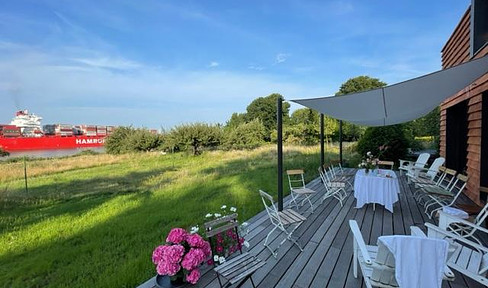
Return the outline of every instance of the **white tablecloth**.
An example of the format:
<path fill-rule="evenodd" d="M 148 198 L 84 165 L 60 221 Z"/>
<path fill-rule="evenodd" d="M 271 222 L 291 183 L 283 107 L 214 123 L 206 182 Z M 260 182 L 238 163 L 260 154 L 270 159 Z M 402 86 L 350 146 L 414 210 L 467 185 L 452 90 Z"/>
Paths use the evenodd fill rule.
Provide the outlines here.
<path fill-rule="evenodd" d="M 360 208 L 367 203 L 375 203 L 382 204 L 388 210 L 393 213 L 393 204 L 398 201 L 398 194 L 400 190 L 398 180 L 396 174 L 390 170 L 379 169 L 378 174 L 374 176 L 371 170 L 366 176 L 364 168 L 357 171 L 355 176 L 354 187 L 354 195 L 357 200 L 356 208 Z"/>

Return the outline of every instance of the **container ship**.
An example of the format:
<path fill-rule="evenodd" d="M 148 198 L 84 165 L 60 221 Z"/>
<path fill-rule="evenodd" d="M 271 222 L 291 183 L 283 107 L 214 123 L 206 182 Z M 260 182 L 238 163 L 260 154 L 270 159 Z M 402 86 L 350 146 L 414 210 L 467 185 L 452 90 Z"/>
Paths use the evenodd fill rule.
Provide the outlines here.
<path fill-rule="evenodd" d="M 105 137 L 113 132 L 115 126 L 83 125 L 55 124 L 45 125 L 41 127 L 41 122 L 42 118 L 34 114 L 30 114 L 28 110 L 21 110 L 16 112 L 16 115 L 9 124 L 0 124 L 0 148 L 8 152 L 34 150 L 63 149 L 102 147 L 105 141 Z"/>

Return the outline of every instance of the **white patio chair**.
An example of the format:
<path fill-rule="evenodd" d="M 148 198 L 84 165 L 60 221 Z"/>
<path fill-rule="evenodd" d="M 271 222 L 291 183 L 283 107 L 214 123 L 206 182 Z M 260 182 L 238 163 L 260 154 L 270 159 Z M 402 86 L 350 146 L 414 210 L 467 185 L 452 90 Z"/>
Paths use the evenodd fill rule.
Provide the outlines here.
<path fill-rule="evenodd" d="M 347 197 L 347 193 L 345 189 L 346 184 L 343 182 L 330 182 L 325 175 L 321 167 L 318 168 L 319 175 L 323 184 L 324 184 L 325 189 L 325 193 L 323 197 L 322 196 L 321 205 L 328 197 L 333 197 L 337 199 L 342 207 L 343 206 L 343 202 Z"/>
<path fill-rule="evenodd" d="M 385 245 L 380 241 L 378 241 L 378 246 L 366 245 L 363 238 L 357 223 L 355 220 L 349 220 L 349 224 L 353 237 L 353 274 L 356 279 L 357 277 L 357 266 L 360 266 L 366 288 L 378 287 L 391 288 L 399 287 L 395 273 L 395 259 L 393 255 Z M 418 237 L 425 237 L 425 234 L 417 227 L 411 226 L 411 235 Z M 454 280 L 454 275 L 450 269 L 447 266 L 444 270 L 444 279 L 450 280 Z"/>
<path fill-rule="evenodd" d="M 487 276 L 488 266 L 488 248 L 458 235 L 429 223 L 424 223 L 428 230 L 428 237 L 434 238 L 447 239 L 450 243 L 450 252 L 448 257 L 447 264 L 449 267 L 474 280 L 485 286 L 488 286 L 488 280 Z M 458 223 L 462 223 L 463 225 L 470 226 L 478 232 L 484 235 L 488 235 L 488 230 L 482 227 L 476 226 L 470 222 L 459 219 L 455 219 Z M 444 219 L 455 217 L 440 211 L 440 216 Z"/>
<path fill-rule="evenodd" d="M 349 169 L 344 169 L 341 164 L 340 161 L 337 165 L 338 169 L 335 170 L 339 171 L 339 175 L 344 176 L 345 176 L 349 177 L 354 176 L 356 171 L 353 169 L 347 168 Z M 331 166 L 334 166 L 332 163 Z"/>
<path fill-rule="evenodd" d="M 311 197 L 318 192 L 306 187 L 304 177 L 304 170 L 300 169 L 296 169 L 294 170 L 288 170 L 286 171 L 288 178 L 290 193 L 292 200 L 291 202 L 295 203 L 297 209 L 299 208 L 297 200 L 299 200 L 299 198 L 303 198 L 301 205 L 303 206 L 304 202 L 308 201 L 311 207 L 311 213 L 314 213 L 313 205 L 311 201 Z"/>
<path fill-rule="evenodd" d="M 419 155 L 418 159 L 414 162 L 406 160 L 399 160 L 400 163 L 399 168 L 400 173 L 402 174 L 402 172 L 407 172 L 413 167 L 423 168 L 426 164 L 429 158 L 430 158 L 430 154 L 428 153 L 423 153 Z"/>
<path fill-rule="evenodd" d="M 418 192 L 420 192 L 416 194 L 416 199 L 418 203 L 425 206 L 424 198 L 428 199 L 429 191 L 433 189 L 438 189 L 442 191 L 442 189 L 446 190 L 450 190 L 454 181 L 455 181 L 457 172 L 452 169 L 446 168 L 439 171 L 444 171 L 437 179 L 435 184 L 428 184 L 418 183 L 415 185 L 419 187 Z"/>
<path fill-rule="evenodd" d="M 478 227 L 483 227 L 481 226 L 485 220 L 488 216 L 488 202 L 478 214 L 472 221 L 464 220 L 473 224 L 476 228 L 469 226 L 465 225 L 461 222 L 455 220 L 463 220 L 458 217 L 446 217 L 446 215 L 453 216 L 445 212 L 440 213 L 439 223 L 439 227 L 444 228 L 453 233 L 459 236 L 464 238 L 471 239 L 476 242 L 480 245 L 482 245 L 481 241 L 475 236 Z"/>
<path fill-rule="evenodd" d="M 433 180 L 435 176 L 436 176 L 438 172 L 440 167 L 444 164 L 446 158 L 442 157 L 437 157 L 429 168 L 421 168 L 411 167 L 411 169 L 407 172 L 406 177 L 407 175 L 407 183 L 415 182 L 418 179 L 422 179 Z"/>
<path fill-rule="evenodd" d="M 282 211 L 278 211 L 274 203 L 272 196 L 265 192 L 261 190 L 259 190 L 260 195 L 270 220 L 274 227 L 267 235 L 264 244 L 265 247 L 269 249 L 274 257 L 276 258 L 278 250 L 285 241 L 288 240 L 295 244 L 302 252 L 303 250 L 302 248 L 296 240 L 292 238 L 292 235 L 297 228 L 307 219 L 298 213 L 291 209 L 286 209 Z M 269 237 L 277 229 L 281 230 L 286 236 L 280 243 L 277 248 L 273 250 L 268 244 Z M 291 230 L 288 229 L 293 226 Z"/>
<path fill-rule="evenodd" d="M 346 174 L 337 174 L 335 171 L 340 169 L 335 169 L 333 165 L 331 165 L 328 170 L 325 166 L 323 170 L 324 174 L 330 182 L 337 183 L 341 182 L 346 184 L 350 186 L 351 190 L 354 190 L 354 186 L 352 184 L 349 180 L 350 179 L 350 175 Z M 337 166 L 340 167 L 342 166 Z"/>
<path fill-rule="evenodd" d="M 452 207 L 464 189 L 467 183 L 468 178 L 466 175 L 458 174 L 456 177 L 455 181 L 452 182 L 451 186 L 446 189 L 436 186 L 427 186 L 423 188 L 428 194 L 427 195 L 430 199 L 430 201 L 426 201 L 424 205 L 425 207 L 425 212 L 429 217 L 431 219 L 433 215 L 444 207 Z M 428 213 L 429 208 L 435 206 L 439 206 L 438 208 L 432 209 L 430 213 Z"/>

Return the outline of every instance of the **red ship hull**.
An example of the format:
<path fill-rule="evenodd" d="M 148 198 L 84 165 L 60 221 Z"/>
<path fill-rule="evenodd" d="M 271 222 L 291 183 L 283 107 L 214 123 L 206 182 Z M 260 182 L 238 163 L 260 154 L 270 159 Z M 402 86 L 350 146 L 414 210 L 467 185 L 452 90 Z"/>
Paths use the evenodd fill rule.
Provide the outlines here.
<path fill-rule="evenodd" d="M 103 147 L 105 140 L 105 136 L 65 136 L 67 137 L 59 136 L 44 136 L 39 138 L 29 137 L 14 137 L 10 138 L 4 137 L 0 137 L 0 148 L 8 152 L 18 151 L 37 150 L 60 149 L 86 148 L 95 147 Z"/>

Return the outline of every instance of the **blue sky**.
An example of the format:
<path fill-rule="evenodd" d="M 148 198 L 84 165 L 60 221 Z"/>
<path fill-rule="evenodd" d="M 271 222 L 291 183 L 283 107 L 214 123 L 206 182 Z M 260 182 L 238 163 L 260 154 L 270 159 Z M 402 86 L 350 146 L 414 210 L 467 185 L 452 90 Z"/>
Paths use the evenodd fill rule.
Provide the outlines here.
<path fill-rule="evenodd" d="M 99 1 L 16 0 L 0 2 L 0 123 L 9 122 L 16 109 L 27 109 L 44 117 L 43 123 L 129 125 L 168 129 L 182 123 L 198 122 L 225 123 L 233 112 L 243 112 L 253 99 L 277 92 L 290 99 L 333 95 L 347 79 L 361 75 L 373 76 L 391 84 L 440 69 L 440 51 L 469 5 L 470 0 L 348 1 L 172 1 L 152 0 L 130 1 L 117 0 Z"/>

